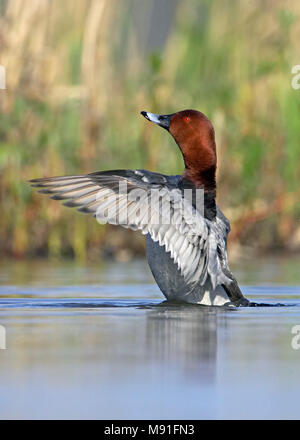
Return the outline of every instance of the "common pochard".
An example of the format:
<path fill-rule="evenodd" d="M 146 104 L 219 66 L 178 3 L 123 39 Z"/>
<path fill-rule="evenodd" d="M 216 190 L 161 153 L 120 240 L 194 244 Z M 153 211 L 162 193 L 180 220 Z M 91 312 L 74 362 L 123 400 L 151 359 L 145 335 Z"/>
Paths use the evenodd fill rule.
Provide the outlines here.
<path fill-rule="evenodd" d="M 94 215 L 102 223 L 120 224 L 125 227 L 141 231 L 146 237 L 146 249 L 148 264 L 159 287 L 167 299 L 192 303 L 221 306 L 225 305 L 244 306 L 253 305 L 243 295 L 234 276 L 229 268 L 227 256 L 227 238 L 231 225 L 216 204 L 216 170 L 217 160 L 214 128 L 209 119 L 201 112 L 194 110 L 185 110 L 166 115 L 160 115 L 142 111 L 141 113 L 145 118 L 169 131 L 179 147 L 183 157 L 185 168 L 181 175 L 169 176 L 145 170 L 119 170 L 94 172 L 89 174 L 35 179 L 30 182 L 33 186 L 39 188 L 39 192 L 50 195 L 51 198 L 64 201 L 64 206 L 77 207 L 80 212 Z"/>

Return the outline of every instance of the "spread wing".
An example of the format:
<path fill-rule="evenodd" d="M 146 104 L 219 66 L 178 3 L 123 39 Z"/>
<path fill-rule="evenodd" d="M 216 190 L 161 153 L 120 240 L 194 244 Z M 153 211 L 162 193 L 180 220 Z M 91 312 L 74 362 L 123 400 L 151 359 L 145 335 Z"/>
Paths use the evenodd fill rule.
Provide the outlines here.
<path fill-rule="evenodd" d="M 94 215 L 100 223 L 118 224 L 134 230 L 139 230 L 144 234 L 149 233 L 154 241 L 158 241 L 160 245 L 165 247 L 180 270 L 187 283 L 200 282 L 203 286 L 209 273 L 214 288 L 219 284 L 227 283 L 228 279 L 222 270 L 218 256 L 219 249 L 226 253 L 227 226 L 221 217 L 216 216 L 216 222 L 209 221 L 195 209 L 191 201 L 183 197 L 183 193 L 176 185 L 176 176 L 170 177 L 142 170 L 117 170 L 80 175 L 35 179 L 31 181 L 31 185 L 38 188 L 41 193 L 48 194 L 51 198 L 64 201 L 64 205 L 70 207 L 77 207 L 80 212 Z"/>

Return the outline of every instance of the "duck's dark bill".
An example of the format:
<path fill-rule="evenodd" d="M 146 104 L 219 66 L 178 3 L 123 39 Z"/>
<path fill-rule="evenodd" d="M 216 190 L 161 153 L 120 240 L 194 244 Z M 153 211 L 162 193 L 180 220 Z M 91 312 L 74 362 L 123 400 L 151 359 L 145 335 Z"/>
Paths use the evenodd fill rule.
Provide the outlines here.
<path fill-rule="evenodd" d="M 151 112 L 142 111 L 141 113 L 145 118 L 154 123 L 168 130 L 169 130 L 170 125 L 170 121 L 171 119 L 174 114 L 166 115 L 161 115 L 150 113 Z"/>

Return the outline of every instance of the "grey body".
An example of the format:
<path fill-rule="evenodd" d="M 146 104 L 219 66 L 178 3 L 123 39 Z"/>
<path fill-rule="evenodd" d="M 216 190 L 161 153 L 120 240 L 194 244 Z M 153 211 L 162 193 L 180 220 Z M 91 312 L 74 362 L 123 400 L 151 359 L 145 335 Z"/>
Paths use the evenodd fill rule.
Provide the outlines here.
<path fill-rule="evenodd" d="M 217 286 L 215 290 L 213 289 L 209 277 L 203 286 L 199 283 L 193 284 L 187 284 L 174 261 L 171 257 L 169 252 L 166 252 L 165 247 L 158 244 L 158 242 L 154 242 L 149 234 L 146 235 L 146 244 L 147 260 L 154 278 L 160 289 L 166 298 L 169 300 L 183 301 L 191 303 L 196 303 L 206 305 L 219 305 L 229 304 L 230 300 L 225 290 L 222 286 Z"/>

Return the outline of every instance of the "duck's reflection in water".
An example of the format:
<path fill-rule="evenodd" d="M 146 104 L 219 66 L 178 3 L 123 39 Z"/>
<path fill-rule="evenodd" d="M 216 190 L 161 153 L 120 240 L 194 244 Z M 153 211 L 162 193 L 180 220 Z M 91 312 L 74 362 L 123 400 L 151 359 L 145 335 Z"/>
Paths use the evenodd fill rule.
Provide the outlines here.
<path fill-rule="evenodd" d="M 181 369 L 193 377 L 198 376 L 199 380 L 214 382 L 216 370 L 217 346 L 218 337 L 217 332 L 219 319 L 224 320 L 224 314 L 220 314 L 220 310 L 216 308 L 210 308 L 199 306 L 177 304 L 163 303 L 150 310 L 147 316 L 147 346 L 151 353 L 151 358 L 155 357 L 160 362 L 166 363 Z"/>

